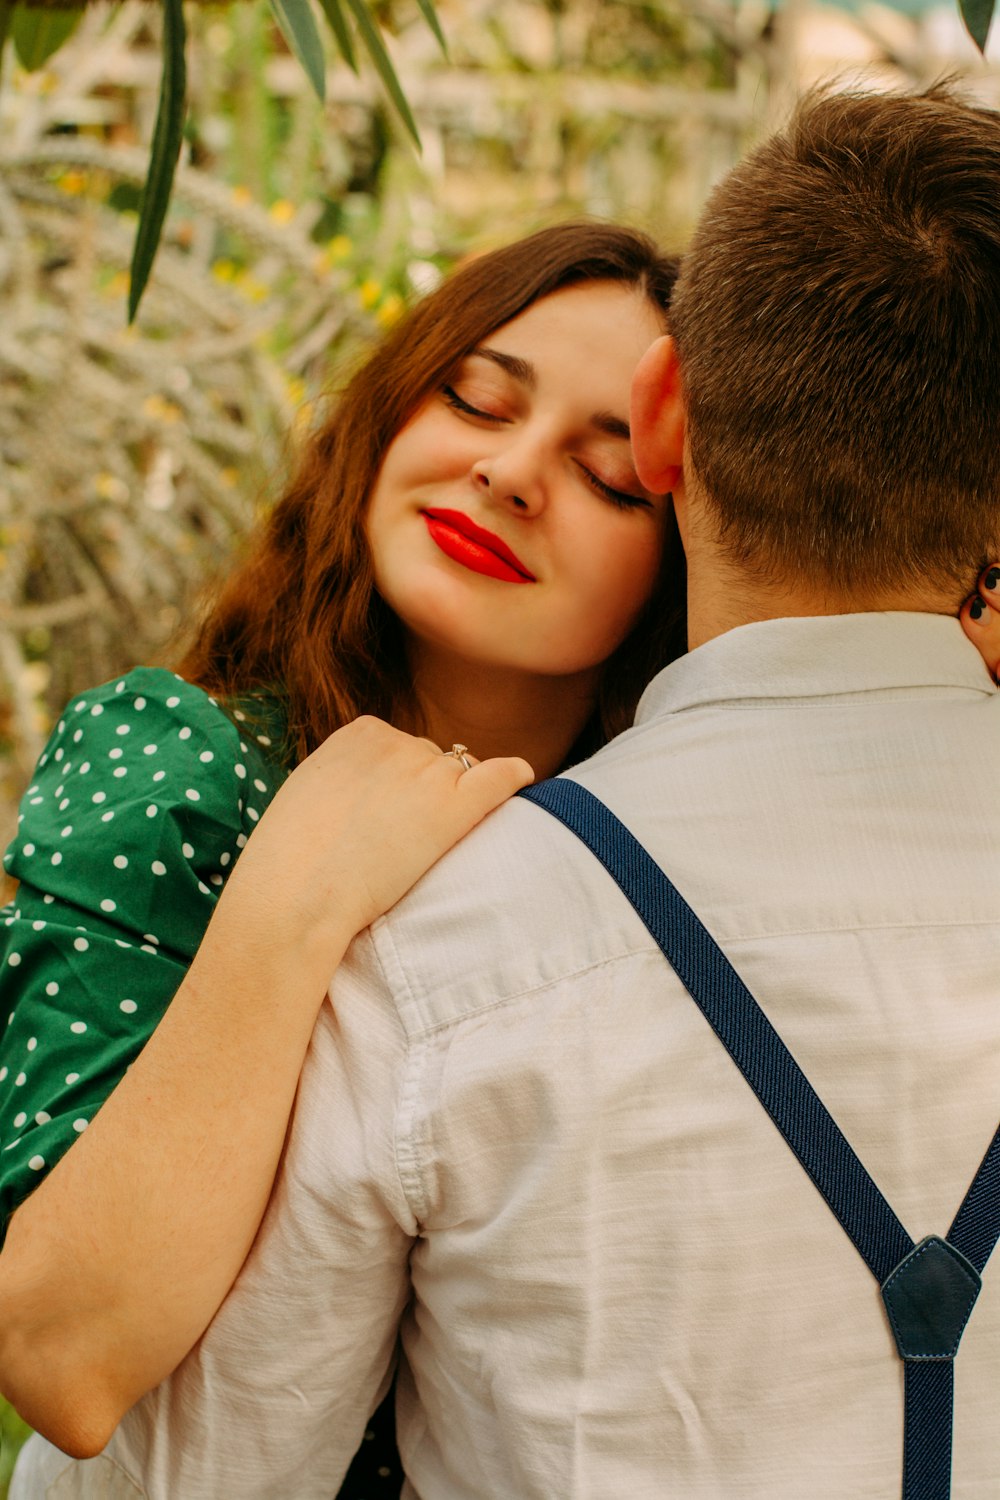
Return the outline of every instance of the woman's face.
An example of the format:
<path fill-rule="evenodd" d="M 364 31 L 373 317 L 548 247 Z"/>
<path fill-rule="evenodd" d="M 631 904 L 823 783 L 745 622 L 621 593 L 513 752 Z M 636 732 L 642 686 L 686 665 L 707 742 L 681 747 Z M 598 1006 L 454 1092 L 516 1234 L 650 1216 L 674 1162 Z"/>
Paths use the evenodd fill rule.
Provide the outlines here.
<path fill-rule="evenodd" d="M 418 652 L 421 644 L 472 663 L 546 676 L 586 673 L 602 663 L 625 638 L 652 590 L 659 568 L 666 500 L 642 489 L 632 462 L 627 426 L 631 377 L 640 357 L 663 330 L 656 312 L 639 292 L 612 282 L 594 282 L 563 289 L 543 299 L 484 339 L 482 345 L 461 363 L 448 384 L 424 403 L 392 442 L 374 487 L 366 522 L 379 592 L 403 622 Z"/>

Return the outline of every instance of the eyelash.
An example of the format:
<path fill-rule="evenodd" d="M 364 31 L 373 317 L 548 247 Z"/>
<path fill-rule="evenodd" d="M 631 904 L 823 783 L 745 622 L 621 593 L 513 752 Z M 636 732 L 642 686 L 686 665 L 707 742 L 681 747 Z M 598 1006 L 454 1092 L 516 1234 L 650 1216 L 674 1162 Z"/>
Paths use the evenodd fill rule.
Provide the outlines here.
<path fill-rule="evenodd" d="M 576 460 L 578 468 L 588 484 L 602 497 L 623 510 L 642 508 L 651 509 L 650 502 L 642 497 L 618 490 L 604 482 L 583 464 Z M 505 419 L 477 408 L 461 398 L 453 387 L 446 385 L 441 390 L 447 404 L 459 412 L 495 424 L 502 423 Z"/>

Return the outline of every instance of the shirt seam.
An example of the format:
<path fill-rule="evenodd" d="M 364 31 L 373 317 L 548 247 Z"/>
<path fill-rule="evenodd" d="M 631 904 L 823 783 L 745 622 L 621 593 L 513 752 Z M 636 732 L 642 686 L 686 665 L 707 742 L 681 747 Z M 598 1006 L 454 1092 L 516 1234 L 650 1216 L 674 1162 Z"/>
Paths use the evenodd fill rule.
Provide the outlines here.
<path fill-rule="evenodd" d="M 396 975 L 395 982 L 388 972 L 371 928 L 368 933 L 375 961 L 387 992 L 392 997 L 397 1019 L 402 1029 L 406 1055 L 394 1113 L 393 1130 L 393 1166 L 401 1194 L 419 1230 L 427 1217 L 428 1196 L 420 1165 L 418 1147 L 414 1138 L 416 1117 L 425 1062 L 429 1050 L 430 1036 L 424 1032 L 413 1035 L 403 1021 L 400 1011 L 401 992 L 413 1006 L 416 1002 L 388 924 L 382 923 L 381 929 L 391 949 Z"/>

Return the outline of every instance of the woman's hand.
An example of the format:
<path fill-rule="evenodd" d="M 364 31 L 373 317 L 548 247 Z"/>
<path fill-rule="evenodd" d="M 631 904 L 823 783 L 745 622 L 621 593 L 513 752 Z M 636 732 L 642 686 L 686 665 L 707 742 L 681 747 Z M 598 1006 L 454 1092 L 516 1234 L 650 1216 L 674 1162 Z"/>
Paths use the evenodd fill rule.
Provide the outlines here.
<path fill-rule="evenodd" d="M 362 717 L 333 734 L 290 775 L 264 814 L 227 884 L 218 915 L 239 908 L 271 938 L 280 923 L 280 942 L 296 951 L 303 942 L 315 953 L 329 945 L 331 971 L 346 940 L 386 912 L 446 852 L 490 812 L 534 778 L 529 764 L 518 758 L 495 758 L 466 768 L 429 741 L 408 735 L 373 717 Z"/>
<path fill-rule="evenodd" d="M 1000 564 L 994 563 L 983 572 L 978 581 L 977 591 L 966 600 L 960 611 L 959 618 L 966 634 L 980 652 L 995 681 L 1000 681 Z"/>

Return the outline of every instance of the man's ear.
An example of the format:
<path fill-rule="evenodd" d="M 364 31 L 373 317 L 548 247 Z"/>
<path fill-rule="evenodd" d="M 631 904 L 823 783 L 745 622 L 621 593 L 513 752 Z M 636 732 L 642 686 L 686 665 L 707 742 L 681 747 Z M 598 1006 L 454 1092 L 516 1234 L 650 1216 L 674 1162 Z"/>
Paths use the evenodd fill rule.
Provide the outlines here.
<path fill-rule="evenodd" d="M 669 336 L 662 336 L 654 342 L 640 361 L 632 381 L 630 411 L 631 442 L 637 474 L 643 486 L 656 495 L 677 491 L 682 481 L 686 413 L 675 341 Z"/>

